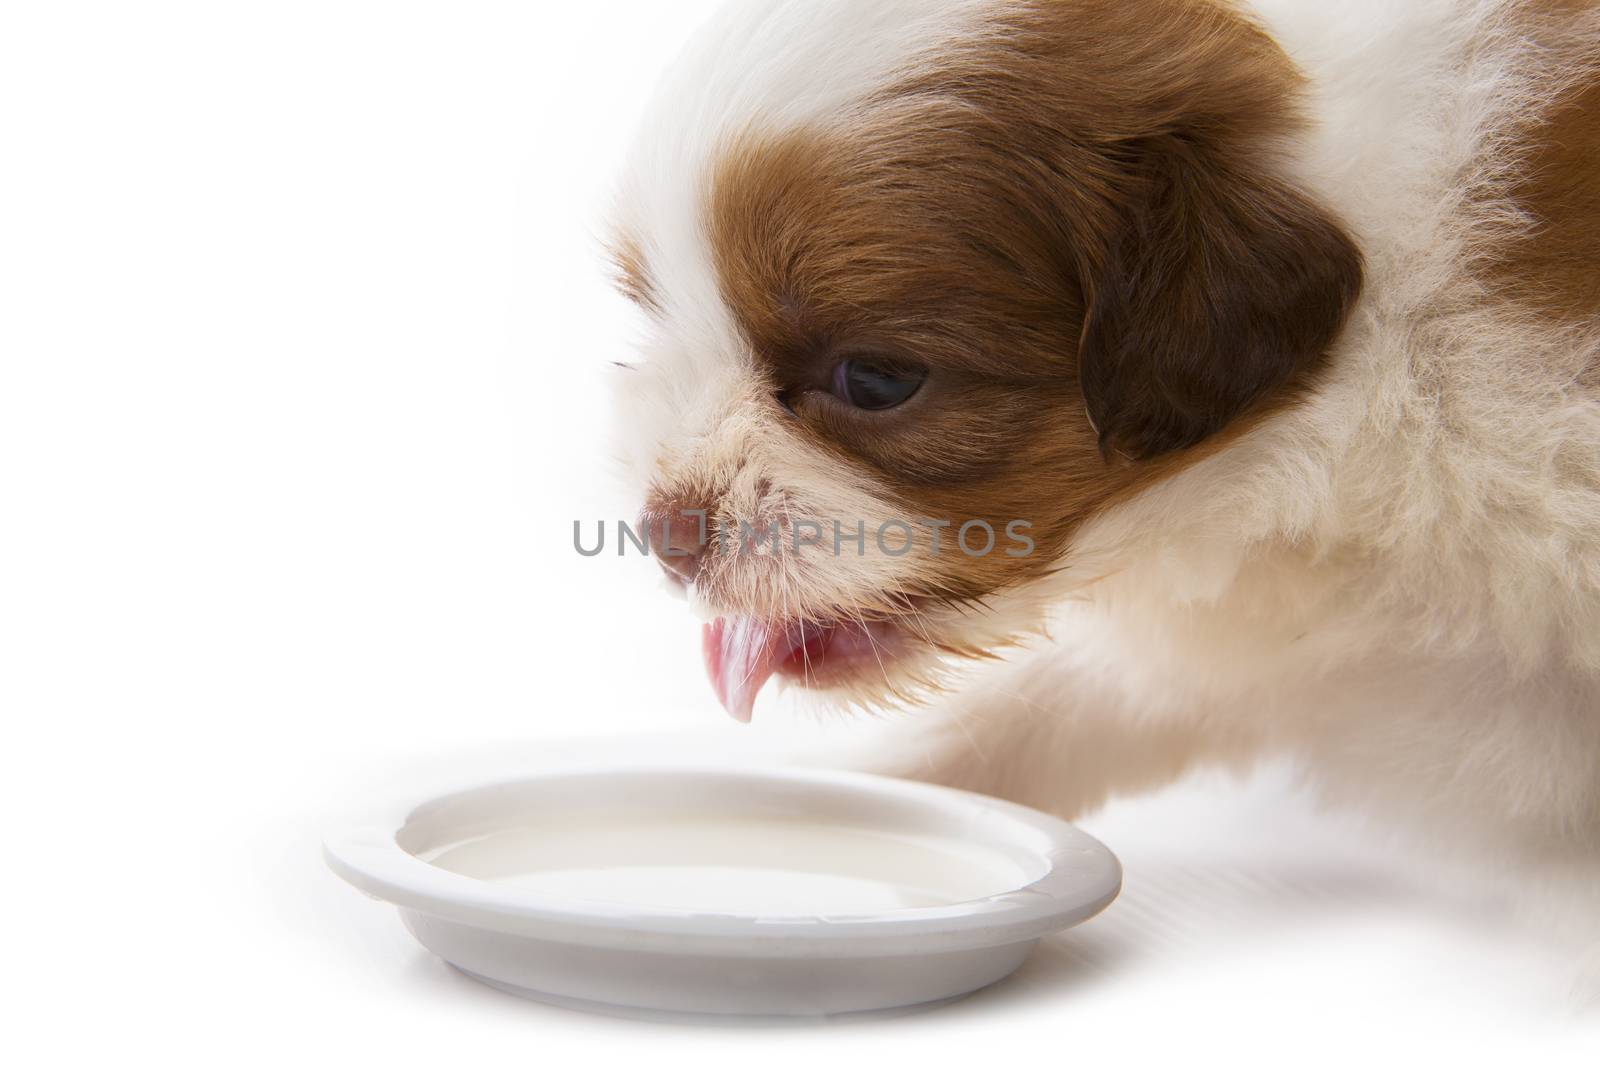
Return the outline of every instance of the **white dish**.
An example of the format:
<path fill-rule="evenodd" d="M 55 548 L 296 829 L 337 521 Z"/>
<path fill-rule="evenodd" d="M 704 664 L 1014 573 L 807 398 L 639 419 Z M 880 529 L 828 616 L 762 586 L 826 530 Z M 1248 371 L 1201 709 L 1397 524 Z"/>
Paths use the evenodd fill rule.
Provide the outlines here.
<path fill-rule="evenodd" d="M 423 945 L 466 973 L 498 988 L 541 999 L 615 1009 L 749 1015 L 821 1015 L 897 1008 L 949 999 L 993 983 L 1017 969 L 1041 936 L 1082 922 L 1107 906 L 1120 889 L 1120 866 L 1104 845 L 1060 820 L 1026 808 L 969 793 L 873 776 L 824 771 L 643 769 L 554 774 L 440 797 L 329 838 L 324 851 L 333 870 L 363 891 L 398 905 L 406 925 Z"/>

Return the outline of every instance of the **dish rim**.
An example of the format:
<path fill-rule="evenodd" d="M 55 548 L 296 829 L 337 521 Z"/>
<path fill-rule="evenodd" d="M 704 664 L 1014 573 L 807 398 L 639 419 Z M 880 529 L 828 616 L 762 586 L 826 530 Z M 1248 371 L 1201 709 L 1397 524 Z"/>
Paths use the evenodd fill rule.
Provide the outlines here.
<path fill-rule="evenodd" d="M 973 949 L 1027 941 L 1086 920 L 1110 905 L 1121 889 L 1121 866 L 1101 842 L 1061 819 L 1021 805 L 947 787 L 856 772 L 799 768 L 631 765 L 581 768 L 532 774 L 434 794 L 418 802 L 391 806 L 375 817 L 353 822 L 323 839 L 324 859 L 336 874 L 365 893 L 408 910 L 474 928 L 526 938 L 597 947 L 670 952 L 696 951 L 716 955 L 805 956 L 859 956 Z M 991 895 L 943 905 L 841 915 L 761 916 L 647 907 L 579 899 L 555 899 L 439 867 L 402 847 L 398 836 L 414 816 L 437 804 L 539 784 L 557 787 L 561 780 L 581 780 L 591 789 L 605 777 L 691 781 L 721 780 L 721 785 L 770 790 L 809 788 L 920 807 L 941 818 L 991 819 L 1009 827 L 1018 848 L 1024 838 L 1039 842 L 1030 855 L 1045 864 L 1043 874 L 1025 885 Z M 951 837 L 973 841 L 954 830 Z"/>

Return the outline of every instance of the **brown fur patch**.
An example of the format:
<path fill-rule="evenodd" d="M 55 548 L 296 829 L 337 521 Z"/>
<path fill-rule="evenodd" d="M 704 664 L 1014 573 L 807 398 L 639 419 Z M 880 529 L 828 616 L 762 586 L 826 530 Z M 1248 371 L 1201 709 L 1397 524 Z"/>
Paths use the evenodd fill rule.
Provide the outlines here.
<path fill-rule="evenodd" d="M 1559 98 L 1530 130 L 1521 178 L 1511 195 L 1533 224 L 1525 234 L 1508 242 L 1489 262 L 1490 282 L 1516 300 L 1569 321 L 1590 322 L 1600 315 L 1600 72 L 1600 46 L 1594 33 L 1600 3 L 1595 0 L 1537 0 L 1526 5 L 1533 33 L 1556 39 L 1551 48 L 1551 62 L 1591 68 Z M 1581 18 L 1588 18 L 1591 30 L 1587 47 L 1561 43 L 1559 38 Z"/>
<path fill-rule="evenodd" d="M 872 96 L 837 127 L 748 133 L 727 147 L 710 187 L 713 252 L 723 290 L 773 391 L 812 439 L 896 492 L 908 514 L 962 522 L 1028 520 L 1039 550 L 1026 559 L 964 557 L 939 580 L 941 594 L 976 597 L 1054 566 L 1071 532 L 1099 508 L 1192 462 L 1225 427 L 1233 431 L 1294 399 L 1315 374 L 1360 285 L 1360 256 L 1332 220 L 1273 175 L 1273 149 L 1296 128 L 1297 74 L 1269 38 L 1228 8 L 1208 0 L 1075 0 L 1015 4 L 992 27 Z M 929 368 L 929 381 L 910 402 L 887 412 L 855 411 L 826 392 L 832 365 L 851 355 Z"/>
<path fill-rule="evenodd" d="M 613 282 L 622 294 L 647 311 L 659 312 L 660 306 L 655 287 L 643 254 L 636 241 L 629 237 L 623 236 L 615 240 L 610 246 L 610 256 L 613 267 Z"/>

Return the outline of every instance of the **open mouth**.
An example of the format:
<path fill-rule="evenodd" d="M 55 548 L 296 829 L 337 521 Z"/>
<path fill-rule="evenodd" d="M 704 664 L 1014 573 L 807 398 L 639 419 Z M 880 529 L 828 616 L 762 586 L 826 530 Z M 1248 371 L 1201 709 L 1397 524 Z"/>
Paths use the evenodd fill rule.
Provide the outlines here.
<path fill-rule="evenodd" d="M 768 679 L 777 675 L 819 687 L 834 684 L 862 670 L 882 670 L 899 644 L 900 629 L 890 621 L 766 620 L 748 616 L 722 617 L 704 626 L 703 649 L 707 671 L 719 699 L 730 715 L 740 722 L 750 721 L 755 700 Z"/>

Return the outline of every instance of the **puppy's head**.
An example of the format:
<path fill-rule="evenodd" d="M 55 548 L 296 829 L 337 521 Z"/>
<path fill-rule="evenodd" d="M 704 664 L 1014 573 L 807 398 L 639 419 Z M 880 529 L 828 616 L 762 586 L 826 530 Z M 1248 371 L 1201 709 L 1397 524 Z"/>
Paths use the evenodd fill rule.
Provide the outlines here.
<path fill-rule="evenodd" d="M 672 74 L 624 186 L 615 250 L 625 291 L 649 313 L 653 334 L 640 361 L 622 373 L 625 410 L 658 551 L 707 616 L 706 660 L 723 701 L 742 718 L 772 673 L 864 703 L 917 694 L 961 658 L 989 654 L 1037 624 L 1027 591 L 1062 564 L 1083 521 L 1288 404 L 1312 384 L 1361 282 L 1359 256 L 1333 219 L 1283 179 L 1274 157 L 1295 130 L 1296 74 L 1281 52 L 1257 28 L 1214 0 L 967 0 L 757 0 L 722 17 Z"/>

